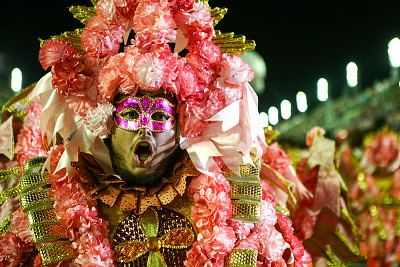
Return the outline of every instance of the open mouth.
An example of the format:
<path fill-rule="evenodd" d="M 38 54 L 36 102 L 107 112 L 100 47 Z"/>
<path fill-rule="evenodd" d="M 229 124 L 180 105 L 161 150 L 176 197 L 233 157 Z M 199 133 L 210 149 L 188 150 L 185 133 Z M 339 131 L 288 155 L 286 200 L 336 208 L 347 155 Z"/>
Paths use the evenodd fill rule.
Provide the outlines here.
<path fill-rule="evenodd" d="M 146 167 L 151 161 L 153 156 L 153 150 L 151 144 L 147 141 L 139 141 L 136 145 L 134 151 L 134 152 L 138 166 L 142 167 Z"/>

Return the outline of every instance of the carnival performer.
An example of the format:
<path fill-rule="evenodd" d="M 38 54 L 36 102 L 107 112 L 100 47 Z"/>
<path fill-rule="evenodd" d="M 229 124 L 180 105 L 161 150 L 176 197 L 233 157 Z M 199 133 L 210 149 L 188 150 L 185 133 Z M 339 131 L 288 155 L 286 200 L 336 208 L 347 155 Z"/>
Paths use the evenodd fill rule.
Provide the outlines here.
<path fill-rule="evenodd" d="M 236 55 L 254 48 L 254 43 L 234 34 L 215 31 L 214 27 L 227 11 L 223 8 L 210 8 L 207 1 L 181 0 L 153 0 L 145 1 L 123 0 L 93 0 L 94 7 L 74 6 L 69 9 L 86 27 L 56 36 L 42 43 L 38 58 L 44 69 L 52 71 L 4 106 L 1 125 L 2 153 L 10 159 L 2 158 L 0 232 L 0 265 L 5 266 L 30 265 L 119 266 L 302 266 L 311 264 L 310 257 L 294 234 L 288 217 L 276 214 L 276 205 L 271 196 L 263 195 L 259 175 L 262 152 L 265 147 L 264 133 L 258 121 L 257 97 L 248 83 L 254 76 L 249 66 Z"/>

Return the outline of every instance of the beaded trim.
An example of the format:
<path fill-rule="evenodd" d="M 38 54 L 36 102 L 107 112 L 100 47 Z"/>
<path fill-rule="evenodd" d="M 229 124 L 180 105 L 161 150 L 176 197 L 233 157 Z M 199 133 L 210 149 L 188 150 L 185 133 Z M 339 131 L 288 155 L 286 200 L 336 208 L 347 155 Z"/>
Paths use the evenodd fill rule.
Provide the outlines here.
<path fill-rule="evenodd" d="M 261 206 L 260 202 L 258 202 L 247 200 L 233 200 L 231 201 L 232 205 L 232 214 L 231 218 L 245 222 L 255 223 L 260 221 L 261 219 Z"/>
<path fill-rule="evenodd" d="M 12 188 L 2 192 L 0 195 L 0 205 L 1 205 L 6 201 L 9 199 L 19 195 L 21 193 L 21 189 L 20 185 L 18 185 Z"/>
<path fill-rule="evenodd" d="M 32 209 L 35 208 L 44 206 L 52 204 L 54 201 L 51 199 L 50 194 L 50 188 L 46 188 L 48 189 L 42 189 L 35 192 L 28 192 L 21 195 L 20 198 L 21 207 L 22 211 L 27 212 Z"/>
<path fill-rule="evenodd" d="M 242 181 L 244 180 L 252 182 L 259 182 L 260 180 L 261 160 L 261 158 L 259 158 L 254 160 L 254 165 L 249 163 L 244 165 L 240 165 L 240 177 L 225 166 L 222 168 L 222 172 L 226 179 L 230 181 Z"/>
<path fill-rule="evenodd" d="M 24 173 L 29 169 L 30 169 L 41 164 L 44 164 L 47 159 L 47 157 L 43 156 L 39 157 L 36 157 L 27 161 L 24 165 L 23 168 Z"/>
<path fill-rule="evenodd" d="M 231 188 L 229 194 L 230 198 L 233 199 L 243 199 L 257 201 L 261 201 L 262 199 L 262 186 L 260 183 L 240 182 L 230 182 L 230 186 Z"/>
<path fill-rule="evenodd" d="M 43 263 L 43 265 L 47 265 L 59 262 L 73 259 L 77 257 L 77 256 L 73 249 L 72 249 L 70 241 L 58 241 L 60 242 L 56 242 L 45 244 L 44 244 L 38 247 L 38 249 L 41 255 Z"/>
<path fill-rule="evenodd" d="M 33 239 L 35 243 L 40 243 L 52 241 L 59 239 L 66 239 L 67 235 L 66 228 L 62 226 L 61 222 L 41 222 L 43 223 L 32 224 L 31 223 L 30 228 L 34 237 Z"/>
<path fill-rule="evenodd" d="M 19 169 L 19 167 L 17 166 L 6 170 L 0 170 L 0 181 L 6 180 L 16 175 L 20 174 Z"/>
<path fill-rule="evenodd" d="M 26 192 L 32 190 L 33 190 L 46 185 L 49 184 L 48 179 L 48 172 L 46 172 L 42 175 L 40 172 L 37 172 L 26 175 L 23 175 L 21 178 L 19 184 L 20 182 L 22 192 Z"/>
<path fill-rule="evenodd" d="M 11 230 L 12 230 L 11 221 L 13 217 L 13 213 L 11 213 L 5 218 L 3 220 L 0 224 L 0 236 L 2 236 L 7 232 Z"/>
<path fill-rule="evenodd" d="M 246 249 L 234 248 L 230 254 L 228 256 L 225 262 L 225 267 L 256 267 L 257 265 L 257 261 L 258 251 L 249 249 Z"/>

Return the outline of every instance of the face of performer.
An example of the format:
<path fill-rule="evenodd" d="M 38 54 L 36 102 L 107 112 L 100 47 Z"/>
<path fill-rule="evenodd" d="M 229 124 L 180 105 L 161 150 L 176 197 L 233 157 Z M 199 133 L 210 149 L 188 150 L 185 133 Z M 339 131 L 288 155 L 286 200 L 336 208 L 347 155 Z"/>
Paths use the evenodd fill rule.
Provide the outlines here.
<path fill-rule="evenodd" d="M 129 185 L 140 186 L 149 186 L 157 183 L 166 169 L 167 165 L 178 146 L 176 139 L 176 122 L 175 118 L 176 102 L 171 95 L 161 93 L 154 96 L 143 95 L 139 93 L 135 96 L 122 96 L 118 97 L 114 104 L 116 108 L 114 118 L 115 122 L 112 129 L 111 142 L 111 147 L 114 154 L 116 170 L 123 180 L 127 181 Z"/>

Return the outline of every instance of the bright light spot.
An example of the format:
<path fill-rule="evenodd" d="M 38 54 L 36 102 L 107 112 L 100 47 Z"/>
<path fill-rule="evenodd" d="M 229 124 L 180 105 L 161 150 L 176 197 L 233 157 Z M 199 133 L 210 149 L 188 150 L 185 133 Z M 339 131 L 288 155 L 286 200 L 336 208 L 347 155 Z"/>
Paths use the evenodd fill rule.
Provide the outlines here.
<path fill-rule="evenodd" d="M 390 63 L 392 66 L 396 68 L 400 66 L 400 39 L 396 37 L 397 38 L 393 38 L 388 44 L 388 52 Z"/>
<path fill-rule="evenodd" d="M 21 90 L 22 84 L 22 73 L 20 69 L 19 68 L 15 68 L 12 70 L 11 77 L 11 89 L 15 92 L 19 92 Z"/>
<path fill-rule="evenodd" d="M 297 108 L 300 112 L 304 112 L 308 109 L 307 98 L 305 93 L 301 91 L 300 91 L 296 94 L 296 98 Z"/>
<path fill-rule="evenodd" d="M 273 106 L 268 109 L 269 124 L 270 123 L 272 125 L 276 125 L 279 121 L 279 116 L 278 116 L 279 114 L 278 109 L 275 107 Z"/>
<path fill-rule="evenodd" d="M 260 115 L 260 121 L 262 125 L 263 129 L 264 128 L 269 126 L 268 118 L 268 114 L 265 112 L 261 112 Z"/>
<path fill-rule="evenodd" d="M 356 87 L 358 83 L 358 69 L 357 65 L 353 62 L 349 62 L 346 68 L 346 75 L 348 86 L 354 88 L 352 87 Z"/>
<path fill-rule="evenodd" d="M 326 101 L 328 98 L 328 81 L 324 78 L 320 78 L 317 83 L 317 97 L 319 101 Z"/>
<path fill-rule="evenodd" d="M 286 120 L 290 118 L 291 116 L 291 103 L 287 100 L 286 99 L 282 101 L 280 105 L 281 110 L 281 114 L 282 118 Z"/>

